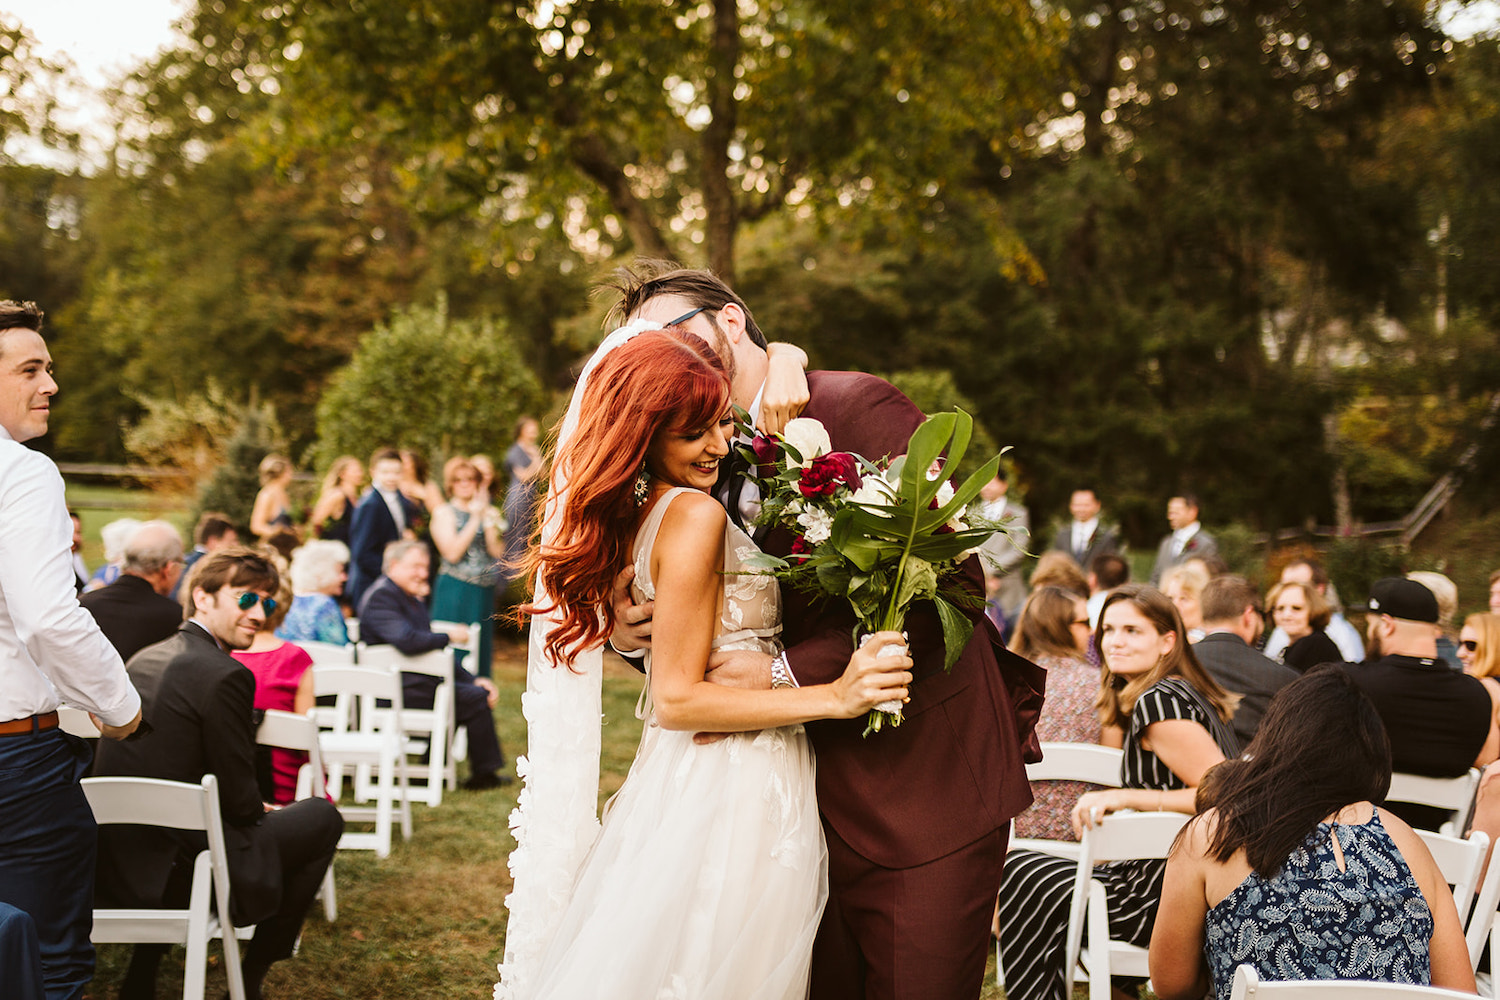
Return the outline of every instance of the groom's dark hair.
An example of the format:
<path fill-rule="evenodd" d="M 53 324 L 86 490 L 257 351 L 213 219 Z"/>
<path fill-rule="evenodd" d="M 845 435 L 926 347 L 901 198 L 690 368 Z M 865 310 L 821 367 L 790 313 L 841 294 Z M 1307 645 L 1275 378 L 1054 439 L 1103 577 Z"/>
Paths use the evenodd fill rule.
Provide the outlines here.
<path fill-rule="evenodd" d="M 749 309 L 738 295 L 713 273 L 705 270 L 683 268 L 675 262 L 644 258 L 637 260 L 635 265 L 618 268 L 612 279 L 599 287 L 616 291 L 621 296 L 609 314 L 609 321 L 617 325 L 623 324 L 649 299 L 665 294 L 675 294 L 685 299 L 693 306 L 715 311 L 730 303 L 739 307 L 745 315 L 746 329 L 752 342 L 762 349 L 767 348 L 767 341 Z"/>

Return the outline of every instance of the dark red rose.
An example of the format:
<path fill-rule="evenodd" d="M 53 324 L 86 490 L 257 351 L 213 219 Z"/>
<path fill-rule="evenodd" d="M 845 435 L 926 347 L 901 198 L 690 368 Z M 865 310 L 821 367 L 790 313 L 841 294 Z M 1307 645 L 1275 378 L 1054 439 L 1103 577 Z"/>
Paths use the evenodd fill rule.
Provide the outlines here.
<path fill-rule="evenodd" d="M 813 553 L 813 546 L 810 545 L 803 536 L 798 536 L 793 542 L 790 551 L 790 555 L 806 558 Z"/>
<path fill-rule="evenodd" d="M 816 458 L 809 467 L 802 470 L 798 485 L 800 491 L 805 498 L 832 497 L 839 484 L 836 466 Z"/>
<path fill-rule="evenodd" d="M 778 443 L 773 439 L 761 434 L 756 434 L 750 443 L 750 447 L 755 457 L 757 464 L 764 467 L 774 465 L 779 453 Z"/>
<path fill-rule="evenodd" d="M 813 464 L 825 463 L 836 466 L 838 470 L 836 477 L 852 490 L 858 490 L 862 484 L 858 462 L 854 455 L 844 452 L 833 452 L 814 460 Z"/>

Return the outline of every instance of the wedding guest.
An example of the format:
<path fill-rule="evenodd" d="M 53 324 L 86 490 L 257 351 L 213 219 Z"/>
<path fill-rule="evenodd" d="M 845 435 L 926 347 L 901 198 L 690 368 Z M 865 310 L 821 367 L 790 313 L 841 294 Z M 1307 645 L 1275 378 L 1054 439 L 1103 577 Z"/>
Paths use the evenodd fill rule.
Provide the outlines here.
<path fill-rule="evenodd" d="M 1166 516 L 1172 531 L 1161 539 L 1151 576 L 1151 583 L 1158 586 L 1167 570 L 1195 557 L 1206 558 L 1217 554 L 1217 541 L 1203 529 L 1199 521 L 1199 501 L 1193 493 L 1184 493 L 1172 497 L 1168 502 Z"/>
<path fill-rule="evenodd" d="M 277 637 L 294 642 L 311 641 L 340 645 L 348 645 L 349 637 L 344 615 L 337 598 L 343 591 L 350 551 L 343 543 L 332 540 L 313 540 L 306 543 L 293 554 L 289 572 L 293 595 L 290 606 L 275 630 Z"/>
<path fill-rule="evenodd" d="M 230 651 L 231 656 L 247 667 L 255 677 L 254 710 L 275 709 L 303 715 L 314 706 L 313 662 L 309 654 L 293 643 L 279 637 L 276 633 L 286 617 L 293 601 L 292 588 L 286 576 L 281 575 L 273 602 L 248 648 Z M 265 800 L 280 806 L 295 801 L 298 771 L 309 757 L 305 752 L 272 747 L 271 754 L 271 788 L 261 787 Z"/>
<path fill-rule="evenodd" d="M 250 531 L 259 539 L 263 540 L 278 528 L 289 528 L 293 525 L 291 500 L 288 488 L 292 481 L 295 470 L 289 459 L 272 452 L 263 458 L 259 466 L 259 476 L 261 488 L 254 502 L 250 520 Z"/>
<path fill-rule="evenodd" d="M 1293 559 L 1284 566 L 1279 579 L 1284 583 L 1298 583 L 1316 590 L 1331 608 L 1330 618 L 1325 630 L 1328 636 L 1337 646 L 1344 662 L 1359 663 L 1365 659 L 1365 638 L 1341 613 L 1336 589 L 1321 563 L 1312 558 L 1300 557 Z M 1274 628 L 1267 640 L 1263 651 L 1268 657 L 1279 660 L 1282 652 L 1290 642 L 1281 628 Z"/>
<path fill-rule="evenodd" d="M 310 530 L 315 537 L 347 543 L 354 509 L 358 502 L 365 476 L 363 464 L 352 455 L 343 455 L 335 459 L 323 481 L 322 488 L 309 519 Z"/>
<path fill-rule="evenodd" d="M 1193 652 L 1203 666 L 1225 689 L 1242 696 L 1231 723 L 1242 744 L 1248 744 L 1258 729 L 1265 711 L 1275 694 L 1298 676 L 1296 671 L 1257 652 L 1252 645 L 1264 631 L 1264 616 L 1257 591 L 1243 576 L 1226 574 L 1211 579 L 1204 589 L 1201 600 L 1205 636 L 1193 645 Z"/>
<path fill-rule="evenodd" d="M 1455 670 L 1463 670 L 1463 665 L 1458 654 L 1458 648 L 1453 636 L 1453 627 L 1458 605 L 1457 587 L 1451 579 L 1440 573 L 1428 571 L 1415 571 L 1407 574 L 1408 578 L 1421 584 L 1433 593 L 1437 600 L 1439 609 L 1438 632 L 1436 643 L 1438 657 Z"/>
<path fill-rule="evenodd" d="M 1029 580 L 1030 590 L 1035 591 L 1045 586 L 1056 586 L 1087 599 L 1089 593 L 1087 580 L 1078 564 L 1067 553 L 1050 549 L 1039 558 Z"/>
<path fill-rule="evenodd" d="M 1084 600 L 1072 592 L 1049 585 L 1033 592 L 1022 608 L 1009 648 L 1047 670 L 1047 695 L 1036 728 L 1038 740 L 1054 742 L 1122 745 L 1123 731 L 1113 727 L 1106 737 L 1101 728 L 1095 706 L 1099 694 L 1100 668 L 1089 664 L 1086 658 L 1090 635 Z M 1033 805 L 1014 820 L 1013 837 L 1073 840 L 1070 812 L 1077 798 L 1092 787 L 1080 781 L 1032 782 Z"/>
<path fill-rule="evenodd" d="M 1237 966 L 1251 964 L 1265 981 L 1338 979 L 1430 984 L 1473 993 L 1475 986 L 1462 926 L 1446 881 L 1423 842 L 1404 821 L 1376 805 L 1389 790 L 1392 754 L 1378 713 L 1340 665 L 1319 665 L 1283 689 L 1271 704 L 1257 736 L 1242 757 L 1221 764 L 1199 790 L 1199 804 L 1209 808 L 1184 829 L 1169 857 L 1150 953 L 1151 986 L 1160 1000 L 1195 1000 L 1211 989 L 1217 1000 L 1228 1000 Z"/>
<path fill-rule="evenodd" d="M 425 521 L 443 502 L 442 492 L 430 477 L 428 462 L 419 452 L 409 449 L 400 449 L 401 473 L 399 489 L 417 507 L 419 520 Z"/>
<path fill-rule="evenodd" d="M 1338 647 L 1327 635 L 1325 629 L 1331 615 L 1331 609 L 1316 589 L 1297 583 L 1279 583 L 1269 593 L 1266 601 L 1275 624 L 1289 638 L 1289 645 L 1282 651 L 1281 662 L 1301 673 L 1321 662 L 1343 662 Z"/>
<path fill-rule="evenodd" d="M 150 521 L 138 526 L 124 546 L 121 574 L 114 583 L 82 595 L 79 602 L 91 615 L 125 662 L 142 648 L 171 637 L 178 629 L 183 619 L 183 608 L 167 596 L 175 586 L 182 571 L 183 545 L 177 529 L 166 521 Z"/>
<path fill-rule="evenodd" d="M 133 518 L 120 518 L 105 525 L 101 531 L 101 540 L 103 544 L 105 561 L 92 575 L 84 589 L 86 593 L 114 583 L 119 576 L 123 565 L 124 547 L 129 538 L 143 522 Z"/>
<path fill-rule="evenodd" d="M 345 594 L 351 605 L 357 608 L 364 593 L 381 574 L 383 552 L 388 544 L 404 537 L 416 537 L 411 525 L 420 518 L 418 508 L 401 492 L 402 462 L 400 452 L 393 448 L 381 447 L 372 454 L 369 465 L 372 486 L 357 504 L 351 520 L 349 548 L 351 556 Z"/>
<path fill-rule="evenodd" d="M 479 490 L 493 497 L 495 493 L 494 487 L 495 475 L 495 467 L 489 456 L 482 453 L 469 456 L 469 460 L 480 476 Z"/>
<path fill-rule="evenodd" d="M 206 511 L 200 515 L 194 530 L 194 548 L 184 556 L 183 570 L 169 596 L 175 601 L 180 601 L 180 592 L 183 580 L 187 578 L 196 562 L 206 555 L 223 547 L 237 545 L 239 540 L 236 527 L 225 513 L 214 511 Z"/>
<path fill-rule="evenodd" d="M 540 426 L 535 417 L 523 416 L 517 424 L 514 441 L 502 459 L 509 480 L 503 510 L 506 524 L 504 563 L 507 583 L 514 578 L 515 569 L 526 550 L 535 524 L 536 496 L 543 460 L 539 446 Z"/>
<path fill-rule="evenodd" d="M 1489 594 L 1488 603 L 1489 609 L 1492 614 L 1500 614 L 1500 568 L 1490 573 L 1489 582 Z"/>
<path fill-rule="evenodd" d="M 1122 809 L 1195 813 L 1195 790 L 1211 768 L 1239 752 L 1239 744 L 1229 725 L 1236 701 L 1202 669 L 1185 640 L 1185 629 L 1173 604 L 1155 588 L 1132 583 L 1116 590 L 1107 598 L 1095 636 L 1104 661 L 1098 703 L 1101 723 L 1125 728 L 1122 788 L 1085 793 L 1075 805 L 1070 818 L 1076 835 L 1106 814 Z M 1000 895 L 999 941 L 1008 995 L 1035 1000 L 1063 1000 L 1066 928 L 1076 869 L 1075 861 L 1021 849 L 1008 854 Z M 1143 946 L 1147 943 L 1157 911 L 1165 862 L 1156 859 L 1100 864 L 1093 875 L 1107 886 L 1112 936 Z"/>
<path fill-rule="evenodd" d="M 1101 519 L 1102 505 L 1095 490 L 1089 487 L 1078 487 L 1071 492 L 1069 506 L 1070 522 L 1062 527 L 1055 536 L 1051 550 L 1067 554 L 1080 566 L 1088 566 L 1096 556 L 1106 553 L 1117 553 L 1119 545 L 1119 527 L 1105 524 Z"/>
<path fill-rule="evenodd" d="M 1209 574 L 1194 562 L 1185 562 L 1166 571 L 1162 574 L 1161 590 L 1176 606 L 1186 628 L 1189 642 L 1198 642 L 1204 635 L 1201 596 L 1210 579 Z"/>
<path fill-rule="evenodd" d="M 997 624 L 1004 632 L 1013 628 L 1027 596 L 1027 590 L 1020 567 L 1027 555 L 1030 531 L 1029 509 L 1009 497 L 1008 477 L 1003 468 L 980 491 L 979 502 L 974 509 L 985 522 L 999 526 L 982 547 L 979 554 L 984 571 L 987 605 L 999 614 Z"/>
<path fill-rule="evenodd" d="M 1479 679 L 1484 686 L 1490 698 L 1496 723 L 1500 727 L 1500 615 L 1484 613 L 1469 615 L 1461 630 L 1457 653 L 1466 674 Z"/>
<path fill-rule="evenodd" d="M 1105 600 L 1110 592 L 1118 587 L 1130 582 L 1130 564 L 1122 557 L 1113 553 L 1105 553 L 1094 557 L 1089 565 L 1086 580 L 1089 592 L 1087 603 L 1091 630 L 1097 627 L 1099 615 Z"/>
<path fill-rule="evenodd" d="M 480 475 L 468 458 L 456 457 L 445 463 L 443 471 L 444 485 L 452 498 L 434 511 L 431 524 L 433 539 L 442 560 L 432 598 L 432 617 L 438 620 L 480 624 L 480 637 L 476 662 L 468 665 L 481 677 L 491 676 L 495 587 L 499 571 L 498 561 L 504 554 L 500 513 L 490 503 L 489 495 L 479 491 Z"/>

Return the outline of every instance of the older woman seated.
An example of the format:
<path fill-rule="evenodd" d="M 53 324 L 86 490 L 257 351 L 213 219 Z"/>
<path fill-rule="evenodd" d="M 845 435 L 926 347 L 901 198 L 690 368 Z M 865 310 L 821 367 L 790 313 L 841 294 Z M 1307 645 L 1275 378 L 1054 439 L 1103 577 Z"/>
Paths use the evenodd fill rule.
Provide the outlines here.
<path fill-rule="evenodd" d="M 275 633 L 278 637 L 295 642 L 312 641 L 341 645 L 348 645 L 349 637 L 342 610 L 337 600 L 346 579 L 345 569 L 350 557 L 349 549 L 341 542 L 330 540 L 314 540 L 306 543 L 294 553 L 290 568 L 292 587 L 295 595 L 284 621 Z"/>
<path fill-rule="evenodd" d="M 1163 1000 L 1199 998 L 1211 988 L 1219 1000 L 1228 1000 L 1236 967 L 1253 965 L 1263 980 L 1349 979 L 1437 985 L 1474 992 L 1475 985 L 1461 925 L 1448 885 L 1421 839 L 1403 821 L 1373 805 L 1387 794 L 1391 771 L 1390 747 L 1379 714 L 1339 665 L 1316 666 L 1278 692 L 1244 756 L 1216 767 L 1199 788 L 1199 806 L 1212 806 L 1187 825 L 1170 855 L 1150 949 L 1150 972 L 1156 994 Z"/>

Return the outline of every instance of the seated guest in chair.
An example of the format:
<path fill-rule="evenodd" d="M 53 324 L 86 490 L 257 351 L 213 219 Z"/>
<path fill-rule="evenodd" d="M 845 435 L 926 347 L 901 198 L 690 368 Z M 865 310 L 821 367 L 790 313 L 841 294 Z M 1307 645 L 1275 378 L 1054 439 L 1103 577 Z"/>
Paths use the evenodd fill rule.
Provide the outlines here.
<path fill-rule="evenodd" d="M 1154 992 L 1163 1000 L 1195 1000 L 1211 988 L 1216 1000 L 1229 1000 L 1236 967 L 1252 964 L 1263 981 L 1342 979 L 1434 985 L 1473 993 L 1475 986 L 1462 926 L 1446 881 L 1420 837 L 1403 821 L 1376 805 L 1390 788 L 1391 752 L 1379 714 L 1339 664 L 1317 666 L 1278 692 L 1245 756 L 1218 765 L 1199 788 L 1198 806 L 1210 807 L 1182 830 L 1169 858 L 1150 949 L 1150 969 Z"/>
<path fill-rule="evenodd" d="M 332 802 L 312 798 L 272 811 L 263 803 L 256 772 L 255 677 L 228 652 L 248 647 L 273 607 L 279 581 L 276 567 L 264 557 L 243 547 L 230 547 L 202 558 L 184 588 L 189 618 L 173 637 L 139 652 L 126 668 L 143 701 L 143 715 L 155 729 L 147 738 L 125 743 L 100 742 L 95 774 L 137 776 L 197 783 L 208 773 L 216 774 L 228 856 L 232 917 L 239 925 L 257 925 L 242 966 L 249 1000 L 261 998 L 261 983 L 272 963 L 291 956 L 305 916 L 331 863 L 344 823 Z M 101 830 L 98 869 L 98 905 L 134 907 L 184 906 L 188 900 L 194 857 L 207 846 L 204 834 L 112 825 Z M 167 945 L 137 945 L 119 995 L 124 1000 L 154 997 L 156 967 Z"/>
<path fill-rule="evenodd" d="M 432 630 L 431 618 L 423 600 L 427 593 L 430 559 L 425 543 L 409 539 L 391 543 L 385 550 L 382 575 L 368 589 L 359 606 L 362 640 L 369 645 L 390 644 L 409 656 L 446 647 L 450 641 L 466 642 L 469 630 L 461 625 L 452 635 Z M 455 666 L 456 693 L 455 710 L 457 723 L 467 729 L 471 775 L 464 787 L 471 789 L 487 789 L 510 783 L 511 778 L 498 773 L 505 764 L 492 713 L 499 691 L 488 678 L 477 678 L 462 666 Z M 424 674 L 404 673 L 403 692 L 406 707 L 431 709 L 440 679 Z"/>
<path fill-rule="evenodd" d="M 182 606 L 168 596 L 174 591 L 183 566 L 183 544 L 177 529 L 166 521 L 149 521 L 137 527 L 124 544 L 121 573 L 113 583 L 82 595 L 79 603 L 90 613 L 123 660 L 127 661 L 142 648 L 175 635 L 183 619 Z"/>

